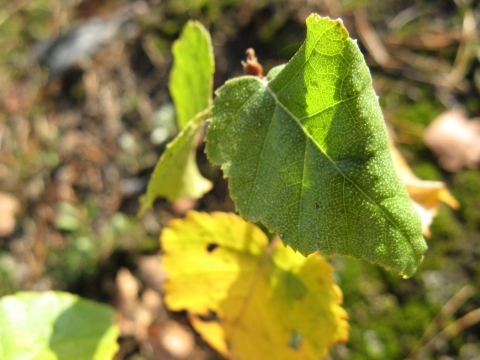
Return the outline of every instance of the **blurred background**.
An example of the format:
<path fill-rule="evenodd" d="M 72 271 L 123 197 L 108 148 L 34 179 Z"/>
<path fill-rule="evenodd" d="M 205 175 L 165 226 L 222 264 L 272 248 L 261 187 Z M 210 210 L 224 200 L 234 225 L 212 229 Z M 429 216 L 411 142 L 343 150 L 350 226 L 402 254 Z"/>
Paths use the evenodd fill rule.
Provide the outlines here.
<path fill-rule="evenodd" d="M 265 71 L 289 60 L 305 39 L 305 19 L 312 11 L 342 20 L 366 57 L 386 119 L 399 148 L 418 178 L 443 181 L 460 204 L 458 211 L 441 205 L 430 229 L 429 248 L 422 265 L 413 279 L 403 280 L 397 274 L 362 261 L 334 258 L 335 279 L 344 293 L 344 304 L 351 321 L 350 342 L 336 346 L 329 355 L 333 359 L 405 359 L 414 351 L 411 358 L 480 360 L 480 179 L 480 121 L 480 76 L 479 7 L 474 0 L 279 0 L 265 1 L 243 0 L 0 0 L 0 296 L 23 290 L 64 290 L 114 305 L 122 315 L 119 359 L 221 359 L 189 327 L 185 314 L 168 312 L 162 304 L 162 284 L 166 278 L 159 269 L 161 261 L 158 235 L 172 218 L 183 216 L 189 209 L 235 211 L 220 170 L 209 165 L 202 147 L 196 152 L 201 173 L 215 183 L 214 189 L 199 201 L 183 200 L 173 204 L 160 199 L 140 220 L 136 215 L 151 172 L 167 143 L 176 135 L 175 114 L 167 88 L 169 71 L 172 63 L 171 46 L 187 20 L 196 19 L 211 31 L 216 61 L 215 89 L 228 79 L 242 74 L 241 62 L 247 48 L 253 47 Z"/>

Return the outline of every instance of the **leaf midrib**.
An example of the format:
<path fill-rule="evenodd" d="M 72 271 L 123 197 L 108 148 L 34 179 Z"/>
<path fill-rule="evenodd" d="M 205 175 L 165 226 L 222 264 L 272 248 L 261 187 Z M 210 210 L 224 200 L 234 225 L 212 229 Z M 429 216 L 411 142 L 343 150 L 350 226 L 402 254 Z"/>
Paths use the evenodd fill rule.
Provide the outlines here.
<path fill-rule="evenodd" d="M 331 158 L 323 148 L 309 132 L 305 128 L 300 121 L 278 98 L 271 88 L 268 85 L 265 87 L 274 100 L 277 106 L 281 107 L 296 123 L 300 128 L 307 138 L 311 140 L 312 142 L 332 164 L 342 176 L 354 186 L 364 197 L 378 208 L 389 222 L 397 229 L 399 229 L 402 234 L 409 243 L 413 250 L 413 247 L 410 240 L 397 225 L 388 215 L 379 204 L 375 201 L 362 190 L 354 181 L 347 177 L 337 165 L 335 161 Z M 350 100 L 354 98 L 354 97 L 347 99 Z M 339 103 L 335 103 L 335 105 Z M 330 107 L 334 105 L 329 106 Z"/>

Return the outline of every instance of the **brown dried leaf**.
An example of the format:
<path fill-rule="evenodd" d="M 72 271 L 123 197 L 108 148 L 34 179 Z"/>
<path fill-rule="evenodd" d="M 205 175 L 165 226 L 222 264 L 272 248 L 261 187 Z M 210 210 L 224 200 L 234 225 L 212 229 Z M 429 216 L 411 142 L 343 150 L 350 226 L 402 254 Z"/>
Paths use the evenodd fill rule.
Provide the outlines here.
<path fill-rule="evenodd" d="M 404 183 L 415 208 L 422 220 L 422 229 L 424 236 L 429 237 L 431 234 L 429 229 L 434 217 L 438 214 L 438 210 L 440 202 L 445 203 L 456 210 L 459 206 L 459 204 L 446 188 L 445 183 L 438 181 L 429 181 L 419 179 L 412 171 L 404 158 L 395 146 L 390 136 L 390 150 L 396 171 Z"/>
<path fill-rule="evenodd" d="M 140 279 L 147 287 L 152 289 L 159 293 L 162 293 L 163 284 L 166 280 L 167 276 L 165 272 L 161 270 L 161 261 L 160 256 L 156 255 L 145 255 L 141 256 L 138 262 L 138 275 Z"/>
<path fill-rule="evenodd" d="M 14 231 L 15 225 L 15 217 L 16 213 L 20 210 L 20 204 L 18 200 L 13 196 L 9 194 L 0 192 L 0 237 L 5 237 L 10 235 Z"/>
<path fill-rule="evenodd" d="M 166 350 L 177 359 L 187 359 L 192 352 L 195 344 L 194 341 L 194 336 L 190 330 L 174 321 L 167 321 L 164 325 L 160 334 L 160 342 L 165 350 Z"/>
<path fill-rule="evenodd" d="M 117 292 L 120 304 L 131 304 L 136 302 L 138 298 L 139 286 L 137 281 L 135 278 L 127 268 L 120 268 L 117 274 L 116 280 Z"/>
<path fill-rule="evenodd" d="M 476 168 L 480 162 L 480 121 L 476 120 L 469 120 L 463 112 L 459 110 L 450 110 L 443 113 L 432 122 L 426 130 L 424 135 L 426 144 L 439 157 L 439 164 L 445 169 L 453 172 L 465 167 Z"/>
<path fill-rule="evenodd" d="M 164 309 L 161 297 L 156 291 L 147 287 L 143 292 L 141 297 L 139 297 L 140 284 L 130 271 L 125 268 L 120 268 L 116 276 L 117 302 L 117 308 L 119 315 L 119 325 L 121 330 L 121 334 L 128 337 L 133 335 L 137 342 L 143 344 L 148 340 L 149 328 L 159 316 Z"/>
<path fill-rule="evenodd" d="M 137 308 L 139 300 L 138 299 L 139 286 L 137 281 L 128 269 L 124 268 L 120 268 L 116 276 L 117 304 L 117 310 L 119 311 L 120 319 L 119 324 L 122 335 L 128 335 L 136 334 L 137 330 L 137 325 L 135 322 L 135 309 Z"/>

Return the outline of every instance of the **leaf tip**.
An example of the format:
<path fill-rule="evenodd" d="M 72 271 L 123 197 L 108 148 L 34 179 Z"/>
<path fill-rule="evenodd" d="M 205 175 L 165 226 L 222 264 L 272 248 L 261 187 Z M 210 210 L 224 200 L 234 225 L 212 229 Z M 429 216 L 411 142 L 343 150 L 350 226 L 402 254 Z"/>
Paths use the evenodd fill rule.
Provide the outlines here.
<path fill-rule="evenodd" d="M 140 208 L 136 216 L 138 217 L 136 218 L 142 218 L 146 211 L 152 207 L 152 200 L 150 196 L 148 196 L 148 193 L 146 193 L 139 198 Z"/>
<path fill-rule="evenodd" d="M 323 17 L 320 15 L 316 13 L 312 13 L 307 19 L 306 24 L 307 22 L 307 29 L 311 23 L 318 23 L 322 21 L 329 20 L 330 24 L 334 26 L 334 28 L 341 36 L 342 41 L 349 39 L 349 34 L 343 23 L 343 20 L 339 18 L 340 19 L 332 19 L 329 17 Z"/>
<path fill-rule="evenodd" d="M 419 266 L 423 261 L 424 257 L 424 255 L 421 255 L 417 263 L 409 265 L 398 274 L 404 279 L 408 279 L 412 277 L 416 272 Z"/>

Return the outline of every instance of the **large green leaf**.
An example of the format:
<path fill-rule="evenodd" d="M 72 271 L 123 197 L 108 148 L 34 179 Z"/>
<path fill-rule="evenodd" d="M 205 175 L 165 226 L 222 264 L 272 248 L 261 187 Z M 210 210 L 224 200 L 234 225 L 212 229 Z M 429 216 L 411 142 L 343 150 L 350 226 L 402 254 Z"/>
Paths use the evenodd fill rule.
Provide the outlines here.
<path fill-rule="evenodd" d="M 355 41 L 351 40 L 341 21 L 321 17 L 313 13 L 307 20 L 307 39 L 297 53 L 283 69 L 277 69 L 264 80 L 249 76 L 231 80 L 218 90 L 211 116 L 211 122 L 207 137 L 207 155 L 213 163 L 222 165 L 225 175 L 230 178 L 230 190 L 238 211 L 249 221 L 261 221 L 270 229 L 277 232 L 284 243 L 306 255 L 318 249 L 325 254 L 339 254 L 360 258 L 399 270 L 404 276 L 412 276 L 427 249 L 422 235 L 420 220 L 411 203 L 404 186 L 395 172 L 390 155 L 384 122 L 368 69 Z"/>
<path fill-rule="evenodd" d="M 212 188 L 211 182 L 201 176 L 195 161 L 195 150 L 198 140 L 198 134 L 205 120 L 199 114 L 211 106 L 214 66 L 213 50 L 209 33 L 199 22 L 189 21 L 185 26 L 179 39 L 173 45 L 174 64 L 170 76 L 169 88 L 175 105 L 178 126 L 182 130 L 174 140 L 169 144 L 156 166 L 148 185 L 147 192 L 142 200 L 141 214 L 151 206 L 157 197 L 164 197 L 172 201 L 178 200 L 184 197 L 199 198 Z"/>
<path fill-rule="evenodd" d="M 42 293 L 28 292 L 17 293 L 13 296 L 5 296 L 0 301 L 0 359 L 19 360 L 27 359 L 36 360 L 53 360 L 60 359 L 79 360 L 88 359 L 103 360 L 112 359 L 118 349 L 117 339 L 120 330 L 113 323 L 115 312 L 110 306 L 93 302 L 68 293 L 54 292 L 50 291 Z"/>

